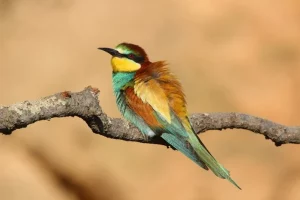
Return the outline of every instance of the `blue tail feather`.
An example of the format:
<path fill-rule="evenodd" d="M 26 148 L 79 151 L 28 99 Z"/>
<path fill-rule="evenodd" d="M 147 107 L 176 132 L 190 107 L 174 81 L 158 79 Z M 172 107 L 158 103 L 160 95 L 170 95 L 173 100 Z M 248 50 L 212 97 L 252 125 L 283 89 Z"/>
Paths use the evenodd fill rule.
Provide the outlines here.
<path fill-rule="evenodd" d="M 161 136 L 162 138 L 176 149 L 183 153 L 185 155 L 192 160 L 201 167 L 205 169 L 206 170 L 208 170 L 208 168 L 205 164 L 205 163 L 201 161 L 196 153 L 193 149 L 191 145 L 185 140 L 183 138 L 181 139 L 169 133 L 163 133 Z"/>

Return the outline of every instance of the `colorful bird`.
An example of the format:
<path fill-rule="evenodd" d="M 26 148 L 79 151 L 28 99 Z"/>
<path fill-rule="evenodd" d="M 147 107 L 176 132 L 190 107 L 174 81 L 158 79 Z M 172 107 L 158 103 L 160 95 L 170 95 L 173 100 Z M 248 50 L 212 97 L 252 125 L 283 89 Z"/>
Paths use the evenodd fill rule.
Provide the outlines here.
<path fill-rule="evenodd" d="M 190 123 L 188 116 L 185 97 L 181 85 L 175 76 L 169 70 L 166 63 L 162 61 L 155 62 L 151 62 L 143 49 L 137 45 L 126 43 L 121 43 L 115 48 L 98 48 L 112 55 L 111 63 L 113 71 L 113 88 L 116 99 L 117 106 L 122 114 L 127 120 L 135 125 L 142 133 L 148 137 L 160 136 L 170 145 L 184 154 L 198 165 L 207 170 L 211 169 L 214 174 L 220 178 L 227 179 L 237 187 L 241 189 L 231 178 L 228 170 L 218 163 L 195 133 Z"/>

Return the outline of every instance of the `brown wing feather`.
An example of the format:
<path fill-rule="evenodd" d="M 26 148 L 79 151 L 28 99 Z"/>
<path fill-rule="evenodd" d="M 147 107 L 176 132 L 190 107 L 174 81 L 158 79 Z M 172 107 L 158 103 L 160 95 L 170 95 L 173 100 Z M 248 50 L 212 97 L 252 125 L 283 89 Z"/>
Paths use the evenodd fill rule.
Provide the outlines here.
<path fill-rule="evenodd" d="M 187 130 L 191 130 L 191 126 L 187 117 L 187 113 L 185 97 L 180 83 L 177 79 L 169 70 L 165 62 L 159 61 L 160 62 L 155 62 L 141 68 L 137 73 L 135 79 L 135 93 L 140 97 L 146 102 L 152 106 L 154 110 L 155 110 L 164 116 L 168 120 L 170 120 L 170 107 L 174 112 L 180 119 Z"/>
<path fill-rule="evenodd" d="M 149 70 L 143 70 L 138 72 L 135 78 L 134 83 L 134 91 L 139 98 L 145 103 L 146 103 L 150 104 L 153 109 L 157 112 L 164 117 L 164 119 L 170 123 L 171 123 L 171 119 L 169 103 L 168 100 L 167 95 L 157 80 L 153 77 L 151 73 L 149 73 Z M 151 65 L 147 67 L 147 68 L 151 68 Z"/>
<path fill-rule="evenodd" d="M 153 109 L 148 103 L 144 103 L 141 98 L 138 97 L 134 91 L 135 90 L 131 87 L 129 87 L 125 90 L 126 96 L 127 105 L 138 115 L 143 118 L 144 121 L 151 127 L 159 128 L 161 125 L 157 120 L 154 114 L 154 110 Z"/>

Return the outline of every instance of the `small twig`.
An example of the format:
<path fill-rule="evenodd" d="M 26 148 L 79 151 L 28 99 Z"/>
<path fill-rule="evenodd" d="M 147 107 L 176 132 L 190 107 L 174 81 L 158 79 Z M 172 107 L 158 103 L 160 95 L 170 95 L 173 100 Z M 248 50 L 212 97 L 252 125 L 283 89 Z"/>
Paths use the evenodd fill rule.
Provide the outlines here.
<path fill-rule="evenodd" d="M 110 118 L 103 112 L 98 100 L 98 96 L 99 90 L 91 87 L 87 87 L 82 92 L 73 93 L 67 91 L 33 101 L 26 101 L 8 106 L 0 106 L 0 132 L 8 135 L 17 129 L 24 128 L 28 125 L 41 120 L 49 120 L 55 117 L 63 117 L 76 116 L 82 118 L 94 132 L 109 138 L 146 143 L 159 144 L 168 146 L 164 141 L 159 138 L 150 139 L 143 136 L 138 129 L 124 120 L 119 118 Z M 209 130 L 236 129 L 243 129 L 264 135 L 267 139 L 271 139 L 277 146 L 289 143 L 300 144 L 300 126 L 286 126 L 278 124 L 268 120 L 241 113 L 200 113 L 189 116 L 196 133 L 202 133 Z"/>

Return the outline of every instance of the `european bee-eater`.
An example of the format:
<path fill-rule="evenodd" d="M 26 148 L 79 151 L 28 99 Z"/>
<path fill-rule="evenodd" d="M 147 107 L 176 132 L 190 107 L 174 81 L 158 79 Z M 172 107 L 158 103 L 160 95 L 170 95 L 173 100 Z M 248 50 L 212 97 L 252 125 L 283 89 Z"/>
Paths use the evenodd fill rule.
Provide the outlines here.
<path fill-rule="evenodd" d="M 181 152 L 200 166 L 206 170 L 211 169 L 214 174 L 220 178 L 227 179 L 237 187 L 240 188 L 230 176 L 229 171 L 220 164 L 211 154 L 195 133 L 190 123 L 188 116 L 185 97 L 180 83 L 174 75 L 169 70 L 166 63 L 162 61 L 154 62 L 150 61 L 145 51 L 137 45 L 126 43 L 121 43 L 115 48 L 98 48 L 112 55 L 111 59 L 113 82 L 113 88 L 116 99 L 117 106 L 124 117 L 138 128 L 142 133 L 148 137 L 160 136 L 162 138 L 173 147 Z"/>

